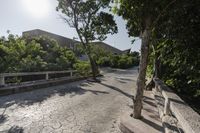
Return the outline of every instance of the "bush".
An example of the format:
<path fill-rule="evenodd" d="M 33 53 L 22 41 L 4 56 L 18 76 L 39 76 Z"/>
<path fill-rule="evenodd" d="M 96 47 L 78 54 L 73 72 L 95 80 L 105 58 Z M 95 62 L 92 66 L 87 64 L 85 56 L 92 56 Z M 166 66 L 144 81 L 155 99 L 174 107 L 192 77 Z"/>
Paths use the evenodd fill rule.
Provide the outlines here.
<path fill-rule="evenodd" d="M 127 58 L 120 58 L 118 61 L 118 67 L 124 69 L 129 67 L 127 62 L 129 62 L 125 59 Z"/>
<path fill-rule="evenodd" d="M 90 75 L 91 73 L 91 67 L 89 63 L 90 62 L 84 61 L 79 61 L 73 65 L 74 69 L 77 70 L 80 75 L 85 76 L 85 77 Z"/>
<path fill-rule="evenodd" d="M 117 68 L 125 69 L 130 68 L 134 66 L 137 66 L 139 63 L 139 57 L 136 57 L 132 55 L 126 54 L 122 54 L 124 55 L 118 55 L 110 56 L 110 67 Z"/>
<path fill-rule="evenodd" d="M 47 37 L 41 37 L 29 39 L 24 38 L 16 36 L 10 34 L 6 40 L 5 37 L 0 37 L 0 73 L 5 72 L 23 72 L 44 71 L 55 71 L 72 69 L 73 65 L 76 61 L 77 60 L 75 56 L 74 52 L 66 48 L 59 46 L 57 42 Z"/>
<path fill-rule="evenodd" d="M 120 57 L 117 55 L 112 55 L 114 56 L 110 56 L 110 67 L 117 68 L 118 68 L 118 61 Z"/>
<path fill-rule="evenodd" d="M 97 62 L 98 65 L 101 66 L 105 67 L 110 66 L 110 58 L 108 57 L 100 57 L 98 61 Z"/>
<path fill-rule="evenodd" d="M 118 67 L 124 69 L 128 68 L 133 67 L 133 61 L 131 56 L 126 55 L 122 55 L 121 57 L 120 55 L 120 58 L 118 62 Z"/>

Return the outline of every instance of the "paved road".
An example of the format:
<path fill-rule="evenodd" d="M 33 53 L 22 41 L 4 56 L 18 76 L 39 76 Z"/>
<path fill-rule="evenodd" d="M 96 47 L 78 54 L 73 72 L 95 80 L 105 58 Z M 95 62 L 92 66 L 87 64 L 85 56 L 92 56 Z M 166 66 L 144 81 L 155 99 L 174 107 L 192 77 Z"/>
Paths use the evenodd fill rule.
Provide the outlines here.
<path fill-rule="evenodd" d="M 127 70 L 119 70 L 103 69 L 104 77 L 101 78 L 102 82 L 100 83 L 96 83 L 85 81 L 80 81 L 72 83 L 49 88 L 32 91 L 8 96 L 0 97 L 0 132 L 21 133 L 21 132 L 26 133 L 120 133 L 118 128 L 119 118 L 120 115 L 124 110 L 129 109 L 132 102 L 131 98 L 135 87 L 136 77 L 137 73 L 137 69 Z"/>

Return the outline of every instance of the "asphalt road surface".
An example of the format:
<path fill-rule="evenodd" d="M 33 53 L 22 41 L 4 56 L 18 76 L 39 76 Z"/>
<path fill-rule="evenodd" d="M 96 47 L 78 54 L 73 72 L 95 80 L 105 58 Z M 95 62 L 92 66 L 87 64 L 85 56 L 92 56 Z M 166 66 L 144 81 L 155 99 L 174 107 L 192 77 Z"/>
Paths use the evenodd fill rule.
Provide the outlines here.
<path fill-rule="evenodd" d="M 47 88 L 23 93 L 0 97 L 0 133 L 8 132 L 11 133 L 121 133 L 118 127 L 120 115 L 132 105 L 132 95 L 136 86 L 137 68 L 126 70 L 119 70 L 106 68 L 102 70 L 104 75 L 101 79 L 101 83 L 96 83 L 85 80 Z"/>

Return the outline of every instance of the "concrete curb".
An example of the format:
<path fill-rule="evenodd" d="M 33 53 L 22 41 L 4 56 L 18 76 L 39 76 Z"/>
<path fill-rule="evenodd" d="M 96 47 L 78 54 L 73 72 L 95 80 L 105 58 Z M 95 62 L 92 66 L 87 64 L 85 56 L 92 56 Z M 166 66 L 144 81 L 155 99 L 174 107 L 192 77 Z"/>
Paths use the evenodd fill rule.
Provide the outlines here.
<path fill-rule="evenodd" d="M 155 129 L 150 125 L 147 122 L 146 124 L 146 120 L 149 121 L 148 118 L 147 119 L 145 115 L 141 120 L 139 119 L 135 119 L 130 116 L 130 113 L 126 113 L 128 114 L 123 114 L 125 115 L 121 116 L 120 123 L 119 127 L 122 132 L 123 133 L 160 133 L 163 131 L 159 131 Z"/>
<path fill-rule="evenodd" d="M 161 121 L 159 118 L 159 115 L 156 106 L 154 102 L 155 102 L 153 98 L 152 92 L 148 91 L 145 91 L 144 96 L 145 97 L 143 101 L 143 109 L 142 114 L 143 118 L 141 119 L 135 119 L 129 115 L 131 115 L 131 113 L 129 112 L 127 112 L 122 115 L 120 119 L 120 122 L 119 127 L 122 132 L 123 133 L 159 133 L 163 132 L 163 129 Z"/>
<path fill-rule="evenodd" d="M 45 88 L 50 86 L 54 86 L 67 83 L 87 79 L 86 77 L 72 77 L 68 78 L 65 78 L 50 80 L 41 81 L 32 83 L 18 85 L 12 86 L 8 86 L 0 88 L 0 96 L 8 95 L 18 93 L 34 90 L 39 89 Z"/>
<path fill-rule="evenodd" d="M 182 128 L 180 124 L 179 122 L 178 124 L 178 121 L 174 116 L 164 115 L 164 111 L 163 113 L 164 107 L 164 97 L 163 99 L 161 93 L 157 92 L 154 88 L 152 91 L 154 96 L 154 100 L 155 99 L 159 114 L 162 121 L 162 124 L 165 131 L 165 133 L 176 133 L 183 132 Z"/>

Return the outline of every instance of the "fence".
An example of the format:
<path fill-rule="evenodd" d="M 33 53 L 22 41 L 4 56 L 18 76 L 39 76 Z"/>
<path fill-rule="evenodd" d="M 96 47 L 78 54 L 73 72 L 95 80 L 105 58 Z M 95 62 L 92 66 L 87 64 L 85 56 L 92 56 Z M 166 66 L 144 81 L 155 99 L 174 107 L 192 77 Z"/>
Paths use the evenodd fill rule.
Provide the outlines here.
<path fill-rule="evenodd" d="M 176 119 L 178 124 L 180 124 L 181 127 L 185 133 L 199 133 L 200 131 L 200 115 L 197 113 L 188 105 L 178 96 L 166 85 L 160 80 L 158 79 L 154 79 L 155 85 L 155 90 L 153 90 L 157 93 L 159 93 L 161 98 L 159 100 L 163 99 L 163 102 L 160 102 L 161 104 L 157 105 L 159 106 L 163 103 L 163 107 L 159 112 L 162 120 L 168 116 L 173 117 Z M 178 130 L 178 132 L 183 132 L 179 130 Z"/>
<path fill-rule="evenodd" d="M 4 86 L 6 85 L 5 78 L 8 77 L 12 77 L 27 76 L 42 75 L 43 75 L 46 77 L 43 79 L 47 80 L 51 79 L 49 77 L 50 74 L 64 74 L 69 73 L 71 78 L 76 72 L 75 70 L 69 70 L 67 71 L 52 71 L 36 72 L 29 72 L 13 73 L 0 73 L 0 86 Z"/>

